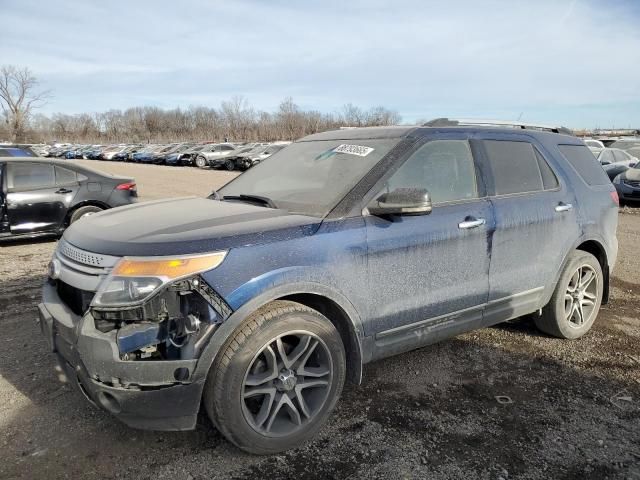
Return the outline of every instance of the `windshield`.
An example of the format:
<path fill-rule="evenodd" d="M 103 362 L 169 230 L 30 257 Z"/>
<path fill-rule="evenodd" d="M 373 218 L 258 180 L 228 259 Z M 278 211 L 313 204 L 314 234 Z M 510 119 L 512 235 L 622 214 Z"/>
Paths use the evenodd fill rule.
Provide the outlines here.
<path fill-rule="evenodd" d="M 372 167 L 380 161 L 401 139 L 347 140 L 329 140 L 301 142 L 294 143 L 284 148 L 238 177 L 221 189 L 219 193 L 223 196 L 249 195 L 267 197 L 279 208 L 285 209 L 291 212 L 320 217 L 326 216 Z"/>

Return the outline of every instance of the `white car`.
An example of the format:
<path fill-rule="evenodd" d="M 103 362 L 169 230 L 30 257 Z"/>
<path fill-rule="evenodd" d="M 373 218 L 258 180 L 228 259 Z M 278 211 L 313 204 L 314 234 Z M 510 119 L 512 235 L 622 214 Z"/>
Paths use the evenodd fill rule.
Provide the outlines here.
<path fill-rule="evenodd" d="M 217 144 L 211 144 L 198 152 L 194 162 L 197 167 L 202 168 L 210 166 L 214 160 L 227 155 L 236 149 L 235 145 L 228 143 L 221 143 Z"/>
<path fill-rule="evenodd" d="M 585 139 L 584 141 L 586 145 L 593 154 L 597 157 L 600 153 L 602 150 L 606 148 L 603 142 L 593 139 Z"/>
<path fill-rule="evenodd" d="M 634 167 L 638 162 L 638 158 L 631 155 L 625 151 L 621 149 L 615 148 L 608 148 L 604 147 L 597 156 L 598 161 L 603 165 L 618 164 L 623 164 L 629 167 Z"/>

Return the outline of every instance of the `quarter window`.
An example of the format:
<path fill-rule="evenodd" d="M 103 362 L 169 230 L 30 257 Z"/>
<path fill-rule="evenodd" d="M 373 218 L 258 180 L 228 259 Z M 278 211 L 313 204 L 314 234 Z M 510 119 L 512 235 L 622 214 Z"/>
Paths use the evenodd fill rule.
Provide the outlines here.
<path fill-rule="evenodd" d="M 66 185 L 76 183 L 77 179 L 76 172 L 60 167 L 56 166 L 55 169 L 56 180 L 56 184 L 61 185 Z"/>
<path fill-rule="evenodd" d="M 55 185 L 54 169 L 52 165 L 29 163 L 17 164 L 9 164 L 8 175 L 7 179 L 8 183 L 7 187 L 19 191 L 41 188 L 51 187 Z"/>
<path fill-rule="evenodd" d="M 540 191 L 544 189 L 543 177 L 539 163 L 538 155 L 531 144 L 527 142 L 487 140 L 483 142 L 488 158 L 494 184 L 494 195 L 502 195 Z M 545 160 L 541 159 L 548 169 Z M 549 177 L 549 171 L 546 176 Z"/>
<path fill-rule="evenodd" d="M 466 140 L 435 140 L 424 144 L 408 158 L 387 182 L 386 187 L 389 191 L 399 188 L 424 188 L 429 192 L 433 203 L 437 203 L 467 199 L 478 198 L 474 161 L 469 144 Z"/>
<path fill-rule="evenodd" d="M 583 180 L 589 185 L 605 185 L 610 184 L 609 178 L 597 161 L 586 146 L 578 145 L 557 145 L 563 155 L 578 173 Z M 602 162 L 603 156 L 610 150 L 605 150 L 599 160 Z"/>

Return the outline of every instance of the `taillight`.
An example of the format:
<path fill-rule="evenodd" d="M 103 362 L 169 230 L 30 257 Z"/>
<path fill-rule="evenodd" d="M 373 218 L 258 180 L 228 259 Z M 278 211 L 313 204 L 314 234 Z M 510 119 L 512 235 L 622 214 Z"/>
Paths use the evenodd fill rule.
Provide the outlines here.
<path fill-rule="evenodd" d="M 619 205 L 619 196 L 617 190 L 614 190 L 610 192 L 610 194 L 612 199 L 616 205 Z"/>
<path fill-rule="evenodd" d="M 122 190 L 135 191 L 136 189 L 136 183 L 130 182 L 128 183 L 123 183 L 116 186 L 116 190 Z"/>

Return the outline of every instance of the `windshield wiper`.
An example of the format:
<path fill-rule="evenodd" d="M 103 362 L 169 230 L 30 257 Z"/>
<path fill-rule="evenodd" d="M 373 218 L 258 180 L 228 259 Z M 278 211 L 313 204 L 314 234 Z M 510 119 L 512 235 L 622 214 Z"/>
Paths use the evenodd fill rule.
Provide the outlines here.
<path fill-rule="evenodd" d="M 256 202 L 264 205 L 270 208 L 277 209 L 277 205 L 270 198 L 263 196 L 253 195 L 241 194 L 236 196 L 234 195 L 229 195 L 221 196 L 220 200 L 243 200 L 251 202 Z"/>

